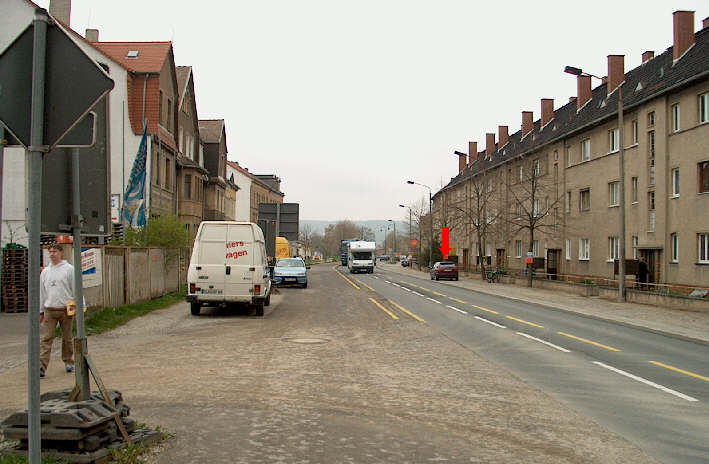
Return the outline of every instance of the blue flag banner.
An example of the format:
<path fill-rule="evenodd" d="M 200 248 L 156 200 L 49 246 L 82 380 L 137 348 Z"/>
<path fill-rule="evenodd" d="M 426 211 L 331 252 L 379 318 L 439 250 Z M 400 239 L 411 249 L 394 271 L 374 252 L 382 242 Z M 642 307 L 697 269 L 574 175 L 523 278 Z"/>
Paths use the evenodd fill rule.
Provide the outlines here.
<path fill-rule="evenodd" d="M 145 194 L 146 172 L 147 144 L 147 125 L 145 125 L 144 130 L 138 151 L 136 156 L 125 192 L 123 210 L 123 219 L 130 227 L 143 227 L 146 223 Z"/>

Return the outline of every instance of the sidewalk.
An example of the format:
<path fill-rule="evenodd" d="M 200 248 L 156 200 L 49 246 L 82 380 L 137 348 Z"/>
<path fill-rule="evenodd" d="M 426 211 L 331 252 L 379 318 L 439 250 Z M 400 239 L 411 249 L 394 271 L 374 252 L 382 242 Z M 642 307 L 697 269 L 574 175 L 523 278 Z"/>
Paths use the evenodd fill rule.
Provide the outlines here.
<path fill-rule="evenodd" d="M 709 344 L 709 311 L 700 311 L 678 310 L 662 307 L 630 303 L 615 302 L 597 297 L 584 297 L 571 294 L 521 286 L 514 284 L 488 283 L 466 273 L 461 275 L 459 280 L 445 283 L 478 292 L 538 304 L 558 310 L 581 314 L 595 318 L 614 321 L 625 325 L 644 329 L 702 343 Z M 378 264 L 382 269 L 400 274 L 429 279 L 429 273 L 395 264 Z"/>

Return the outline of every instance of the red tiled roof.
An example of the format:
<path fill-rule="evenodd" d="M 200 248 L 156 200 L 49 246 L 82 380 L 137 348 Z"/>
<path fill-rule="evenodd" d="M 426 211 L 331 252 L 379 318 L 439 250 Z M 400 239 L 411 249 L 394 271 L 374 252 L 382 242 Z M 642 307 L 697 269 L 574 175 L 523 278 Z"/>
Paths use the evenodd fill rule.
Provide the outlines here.
<path fill-rule="evenodd" d="M 158 73 L 162 70 L 164 63 L 171 48 L 172 42 L 93 42 L 92 45 L 100 50 L 105 54 L 115 60 L 127 69 L 131 71 L 141 73 L 154 72 Z M 127 58 L 128 51 L 138 51 L 137 58 Z"/>

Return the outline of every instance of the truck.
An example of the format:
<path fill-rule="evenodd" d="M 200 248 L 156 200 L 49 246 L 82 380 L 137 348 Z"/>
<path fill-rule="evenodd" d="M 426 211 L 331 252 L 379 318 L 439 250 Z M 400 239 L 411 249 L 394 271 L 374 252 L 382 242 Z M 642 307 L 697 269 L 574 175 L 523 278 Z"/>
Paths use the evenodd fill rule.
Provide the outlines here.
<path fill-rule="evenodd" d="M 369 273 L 373 273 L 374 269 L 374 255 L 376 247 L 375 242 L 363 241 L 356 240 L 358 241 L 351 241 L 347 244 L 348 248 L 347 257 L 347 265 L 350 273 L 364 272 Z"/>
<path fill-rule="evenodd" d="M 344 240 L 341 240 L 340 254 L 341 258 L 341 262 L 342 266 L 347 266 L 348 262 L 348 244 L 351 242 L 357 240 L 355 239 L 348 239 Z"/>
<path fill-rule="evenodd" d="M 289 258 L 293 256 L 291 246 L 288 240 L 284 237 L 276 237 L 276 249 L 275 258 L 276 262 L 281 258 Z"/>

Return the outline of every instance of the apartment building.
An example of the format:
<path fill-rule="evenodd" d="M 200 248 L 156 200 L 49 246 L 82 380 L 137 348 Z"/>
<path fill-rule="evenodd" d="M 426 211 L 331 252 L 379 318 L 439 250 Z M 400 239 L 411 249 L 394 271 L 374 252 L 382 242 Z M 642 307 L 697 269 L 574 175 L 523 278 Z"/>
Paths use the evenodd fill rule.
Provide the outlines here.
<path fill-rule="evenodd" d="M 703 28 L 695 33 L 693 11 L 678 11 L 673 14 L 673 45 L 656 57 L 653 51 L 644 52 L 641 66 L 625 72 L 623 55 L 607 56 L 608 73 L 594 89 L 589 75 L 577 75 L 577 95 L 556 110 L 552 99 L 541 99 L 541 117 L 534 122 L 532 111 L 523 111 L 521 130 L 508 136 L 508 126 L 498 126 L 497 134 L 487 133 L 485 151 L 478 151 L 476 142 L 469 142 L 469 155 L 459 154 L 459 174 L 434 196 L 434 215 L 436 226 L 447 225 L 451 228 L 451 239 L 464 266 L 472 266 L 482 258 L 491 264 L 512 269 L 523 269 L 528 251 L 534 254 L 536 266 L 553 275 L 615 277 L 614 260 L 620 257 L 621 204 L 620 178 L 624 171 L 626 259 L 644 258 L 649 266 L 649 282 L 707 286 L 709 279 L 709 97 L 709 18 L 704 20 Z M 623 106 L 622 143 L 618 107 L 621 93 Z M 621 142 L 625 160 L 622 171 L 619 160 Z"/>
<path fill-rule="evenodd" d="M 283 203 L 285 194 L 280 191 L 280 185 L 281 179 L 274 175 L 270 174 L 264 175 L 254 174 L 251 186 L 251 194 L 250 205 L 251 211 L 250 222 L 256 222 L 258 218 L 258 206 L 262 203 Z"/>

